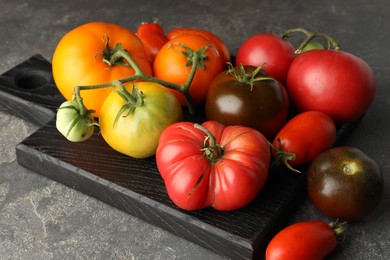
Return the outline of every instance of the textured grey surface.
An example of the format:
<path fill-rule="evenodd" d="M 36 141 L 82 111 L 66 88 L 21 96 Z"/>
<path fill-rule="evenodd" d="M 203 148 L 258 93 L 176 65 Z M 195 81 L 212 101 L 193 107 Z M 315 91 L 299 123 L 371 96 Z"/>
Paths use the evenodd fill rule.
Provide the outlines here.
<path fill-rule="evenodd" d="M 390 259 L 390 237 L 389 180 L 387 176 L 389 171 L 390 141 L 388 135 L 390 128 L 389 112 L 390 92 L 388 85 L 390 81 L 390 51 L 388 47 L 390 23 L 387 17 L 390 4 L 387 0 L 366 1 L 360 0 L 332 1 L 257 1 L 253 0 L 233 1 L 153 1 L 149 0 L 137 1 L 57 1 L 44 0 L 36 1 L 0 0 L 0 56 L 0 74 L 38 53 L 50 61 L 57 42 L 69 30 L 83 23 L 96 20 L 116 23 L 134 30 L 141 21 L 150 21 L 157 17 L 167 30 L 175 26 L 190 26 L 212 30 L 224 40 L 233 54 L 244 39 L 255 33 L 270 29 L 278 33 L 297 26 L 332 34 L 341 44 L 342 48 L 361 57 L 371 65 L 377 75 L 378 93 L 374 104 L 347 142 L 351 145 L 356 146 L 378 161 L 385 176 L 385 197 L 377 210 L 363 220 L 350 224 L 345 242 L 328 259 Z M 15 156 L 14 146 L 38 127 L 0 110 L 0 259 L 221 259 L 225 258 L 153 226 L 72 189 L 52 181 L 19 166 Z M 323 218 L 306 199 L 292 217 L 290 222 Z"/>

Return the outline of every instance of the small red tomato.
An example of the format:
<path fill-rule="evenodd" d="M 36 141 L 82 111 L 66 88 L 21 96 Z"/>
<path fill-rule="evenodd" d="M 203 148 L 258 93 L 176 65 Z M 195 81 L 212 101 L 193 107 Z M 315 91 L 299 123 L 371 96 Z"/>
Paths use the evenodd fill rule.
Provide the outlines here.
<path fill-rule="evenodd" d="M 289 67 L 296 55 L 293 45 L 289 42 L 271 33 L 263 33 L 261 34 L 257 34 L 244 41 L 238 50 L 236 58 L 236 66 L 241 65 L 251 65 L 257 67 L 264 64 L 263 68 L 269 76 L 274 78 L 285 85 L 287 81 L 287 75 Z"/>
<path fill-rule="evenodd" d="M 163 27 L 159 24 L 157 20 L 152 23 L 148 23 L 144 22 L 139 26 L 137 30 L 136 35 L 141 41 L 144 47 L 146 55 L 150 64 L 153 64 L 153 62 L 157 54 L 163 45 L 168 41 L 165 35 Z"/>
<path fill-rule="evenodd" d="M 297 115 L 288 121 L 282 128 L 276 136 L 273 142 L 273 146 L 276 148 L 275 157 L 279 160 L 278 156 L 282 157 L 281 160 L 289 159 L 288 156 L 294 154 L 294 158 L 287 163 L 292 166 L 296 166 L 305 164 L 310 162 L 322 152 L 330 148 L 333 144 L 336 138 L 336 126 L 333 120 L 325 113 L 317 111 L 307 111 Z"/>
<path fill-rule="evenodd" d="M 328 224 L 322 221 L 305 221 L 303 222 L 295 223 L 285 228 L 275 235 L 268 245 L 266 251 L 266 260 L 321 260 L 336 248 L 339 238 L 343 236 L 345 226 L 333 223 Z"/>

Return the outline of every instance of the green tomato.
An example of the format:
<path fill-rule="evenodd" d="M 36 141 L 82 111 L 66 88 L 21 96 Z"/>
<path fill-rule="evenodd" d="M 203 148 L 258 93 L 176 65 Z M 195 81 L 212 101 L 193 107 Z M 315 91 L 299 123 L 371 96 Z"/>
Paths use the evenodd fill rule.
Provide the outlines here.
<path fill-rule="evenodd" d="M 183 114 L 181 106 L 175 95 L 168 89 L 159 84 L 150 82 L 135 82 L 137 83 L 127 85 L 126 89 L 132 97 L 134 105 L 128 106 L 125 99 L 127 97 L 119 90 L 111 92 L 105 100 L 101 108 L 99 120 L 100 132 L 107 144 L 117 151 L 126 155 L 136 158 L 146 158 L 154 155 L 156 151 L 160 135 L 167 126 L 168 126 L 183 119 Z"/>
<path fill-rule="evenodd" d="M 56 121 L 56 126 L 59 132 L 64 136 L 70 141 L 75 142 L 79 142 L 84 141 L 90 138 L 94 132 L 94 119 L 92 115 L 91 111 L 85 109 L 86 112 L 84 116 L 80 114 L 80 107 L 78 103 L 74 100 L 70 100 L 62 103 L 57 112 Z"/>

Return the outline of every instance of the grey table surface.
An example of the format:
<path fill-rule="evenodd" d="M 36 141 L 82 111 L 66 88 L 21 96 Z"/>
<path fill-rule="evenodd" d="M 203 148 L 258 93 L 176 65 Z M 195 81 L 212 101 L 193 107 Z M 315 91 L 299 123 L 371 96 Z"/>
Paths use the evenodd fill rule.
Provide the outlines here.
<path fill-rule="evenodd" d="M 237 1 L 207 0 L 167 1 L 135 0 L 91 1 L 80 0 L 58 1 L 42 0 L 36 1 L 0 0 L 0 74 L 36 54 L 40 54 L 50 61 L 56 44 L 65 33 L 80 24 L 92 21 L 103 21 L 116 23 L 134 30 L 142 22 L 158 18 L 166 30 L 179 26 L 208 29 L 222 38 L 234 55 L 243 40 L 253 34 L 269 30 L 280 32 L 290 28 L 301 27 L 330 34 L 340 42 L 343 49 L 363 58 L 373 69 L 377 77 L 377 94 L 375 102 L 346 143 L 359 148 L 380 163 L 385 177 L 385 195 L 377 210 L 362 220 L 349 224 L 346 240 L 328 259 L 390 259 L 390 242 L 389 173 L 390 139 L 388 135 L 390 128 L 389 112 L 390 96 L 389 82 L 390 78 L 389 19 L 390 1 L 384 0 L 309 1 L 273 0 L 262 1 L 248 0 Z M 16 160 L 15 146 L 39 127 L 10 114 L 0 110 L 0 259 L 222 259 L 226 258 L 131 216 L 97 200 L 19 166 Z M 306 198 L 291 218 L 290 223 L 304 220 L 323 219 Z"/>

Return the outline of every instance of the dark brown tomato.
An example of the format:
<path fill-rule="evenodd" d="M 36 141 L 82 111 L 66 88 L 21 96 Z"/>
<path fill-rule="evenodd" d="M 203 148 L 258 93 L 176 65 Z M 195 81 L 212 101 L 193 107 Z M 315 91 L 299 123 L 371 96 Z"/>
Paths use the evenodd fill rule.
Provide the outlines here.
<path fill-rule="evenodd" d="M 256 67 L 250 66 L 234 67 L 218 75 L 211 83 L 206 100 L 205 109 L 207 119 L 217 121 L 225 125 L 240 125 L 250 127 L 259 131 L 269 139 L 272 139 L 287 120 L 289 109 L 289 101 L 287 93 L 283 85 L 271 78 L 268 78 L 263 71 L 256 71 Z"/>
<path fill-rule="evenodd" d="M 380 168 L 376 162 L 360 150 L 356 148 L 347 146 L 333 148 L 322 153 L 311 162 L 307 174 L 307 189 L 309 197 L 315 207 L 328 217 L 345 221 L 352 221 L 360 219 L 375 209 L 380 202 L 383 196 L 383 177 Z"/>

